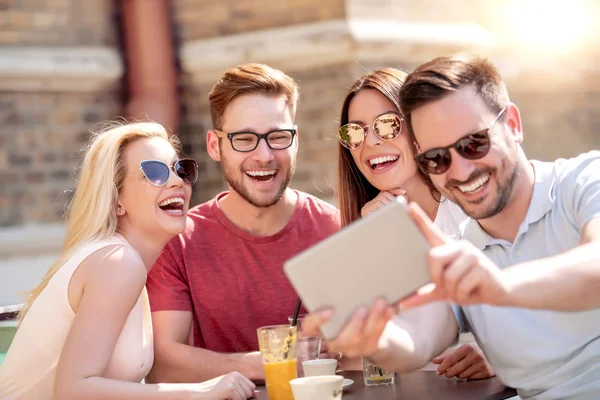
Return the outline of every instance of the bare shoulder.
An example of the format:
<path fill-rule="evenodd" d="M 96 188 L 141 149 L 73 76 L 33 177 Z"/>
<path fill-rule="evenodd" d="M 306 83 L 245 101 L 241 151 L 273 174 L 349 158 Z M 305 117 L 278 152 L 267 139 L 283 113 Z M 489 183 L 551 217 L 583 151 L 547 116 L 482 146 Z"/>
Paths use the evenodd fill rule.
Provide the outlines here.
<path fill-rule="evenodd" d="M 134 249 L 128 246 L 122 245 L 112 245 L 103 248 L 93 253 L 83 261 L 81 265 L 86 271 L 86 277 L 84 285 L 89 288 L 91 286 L 103 286 L 108 287 L 113 290 L 120 290 L 124 288 L 140 289 L 146 284 L 147 270 L 138 252 Z"/>

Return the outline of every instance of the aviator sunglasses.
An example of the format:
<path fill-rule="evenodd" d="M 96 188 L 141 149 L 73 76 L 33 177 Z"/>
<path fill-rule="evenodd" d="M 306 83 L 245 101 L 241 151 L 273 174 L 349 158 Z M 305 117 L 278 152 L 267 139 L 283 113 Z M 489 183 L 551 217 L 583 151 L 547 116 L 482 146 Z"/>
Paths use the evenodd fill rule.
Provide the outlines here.
<path fill-rule="evenodd" d="M 450 149 L 454 148 L 459 155 L 464 158 L 470 160 L 474 160 L 482 158 L 488 154 L 491 145 L 490 140 L 489 131 L 505 112 L 505 107 L 488 126 L 487 128 L 477 132 L 463 136 L 457 141 L 449 146 L 436 148 L 424 152 L 416 156 L 415 159 L 420 169 L 426 174 L 431 174 L 436 175 L 445 173 L 451 167 L 452 159 Z"/>
<path fill-rule="evenodd" d="M 175 161 L 172 166 L 167 165 L 165 162 L 157 160 L 145 160 L 140 163 L 140 167 L 146 179 L 154 186 L 164 186 L 169 179 L 171 170 L 188 185 L 192 185 L 198 180 L 198 166 L 195 160 L 187 158 Z"/>
<path fill-rule="evenodd" d="M 385 141 L 389 141 L 397 138 L 402 131 L 402 119 L 399 115 L 392 113 L 387 113 L 377 117 L 371 126 L 373 131 L 378 138 Z M 360 148 L 366 139 L 368 125 L 364 127 L 356 123 L 348 123 L 339 128 L 337 135 L 338 139 L 343 146 L 351 150 Z"/>

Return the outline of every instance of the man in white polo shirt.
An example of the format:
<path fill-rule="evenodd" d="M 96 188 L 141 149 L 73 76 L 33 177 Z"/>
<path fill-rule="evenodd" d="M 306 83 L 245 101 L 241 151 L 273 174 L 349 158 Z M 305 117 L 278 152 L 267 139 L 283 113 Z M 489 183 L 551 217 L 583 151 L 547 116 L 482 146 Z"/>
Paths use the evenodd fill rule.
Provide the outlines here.
<path fill-rule="evenodd" d="M 361 354 L 385 367 L 401 372 L 415 370 L 442 351 L 455 339 L 458 329 L 471 331 L 500 379 L 506 384 L 517 389 L 522 399 L 600 399 L 600 152 L 593 151 L 568 160 L 562 158 L 552 163 L 527 160 L 522 148 L 523 133 L 519 110 L 510 101 L 506 88 L 496 69 L 487 60 L 464 55 L 433 59 L 409 74 L 401 92 L 401 107 L 412 139 L 418 147 L 416 161 L 444 196 L 458 204 L 472 218 L 462 225 L 462 241 L 447 241 L 415 205 L 410 207 L 413 217 L 432 245 L 429 258 L 432 283 L 401 304 L 406 311 L 393 317 L 393 308 L 381 300 L 375 303 L 371 310 L 359 309 L 337 339 L 330 342 L 330 348 L 350 356 Z M 315 330 L 332 315 L 330 309 L 309 316 L 304 322 L 305 329 Z M 454 304 L 454 317 L 449 303 Z"/>

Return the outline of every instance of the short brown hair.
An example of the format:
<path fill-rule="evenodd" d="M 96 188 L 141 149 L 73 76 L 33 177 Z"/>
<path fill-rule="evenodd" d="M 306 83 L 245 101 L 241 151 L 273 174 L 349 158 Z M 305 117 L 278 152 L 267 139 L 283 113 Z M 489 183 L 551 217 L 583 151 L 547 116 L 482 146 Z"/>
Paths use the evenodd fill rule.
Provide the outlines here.
<path fill-rule="evenodd" d="M 436 58 L 420 66 L 408 75 L 400 93 L 400 104 L 411 139 L 417 143 L 412 126 L 411 117 L 412 112 L 425 105 L 438 100 L 449 94 L 468 86 L 472 86 L 492 112 L 498 113 L 505 107 L 509 105 L 510 101 L 506 87 L 498 71 L 487 59 L 461 53 L 450 56 Z"/>
<path fill-rule="evenodd" d="M 341 224 L 345 226 L 360 218 L 362 207 L 377 196 L 379 192 L 364 176 L 360 171 L 348 149 L 338 143 L 338 206 L 340 210 Z M 365 89 L 375 90 L 382 94 L 393 104 L 397 111 L 400 111 L 400 90 L 407 75 L 403 71 L 392 68 L 381 68 L 366 73 L 357 80 L 348 91 L 342 107 L 340 122 L 341 127 L 349 122 L 349 106 L 356 94 Z M 428 176 L 420 175 L 424 183 L 429 187 L 433 197 L 436 199 L 440 197 Z"/>
<path fill-rule="evenodd" d="M 298 86 L 294 80 L 281 71 L 263 64 L 252 63 L 248 63 L 227 70 L 212 88 L 208 96 L 210 105 L 213 128 L 222 129 L 222 119 L 228 105 L 238 96 L 246 94 L 267 94 L 275 96 L 285 95 L 292 115 L 292 119 L 295 119 L 296 109 L 298 98 Z"/>

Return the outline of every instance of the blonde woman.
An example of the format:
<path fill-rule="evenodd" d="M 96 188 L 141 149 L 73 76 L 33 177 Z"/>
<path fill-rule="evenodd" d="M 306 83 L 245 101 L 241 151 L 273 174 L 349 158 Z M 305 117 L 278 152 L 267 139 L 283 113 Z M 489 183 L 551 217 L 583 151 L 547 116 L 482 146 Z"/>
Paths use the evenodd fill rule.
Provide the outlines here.
<path fill-rule="evenodd" d="M 175 140 L 169 137 L 162 126 L 154 123 L 139 123 L 115 127 L 95 136 L 83 160 L 78 183 L 68 214 L 66 237 L 61 257 L 50 269 L 38 287 L 34 289 L 20 316 L 19 328 L 0 370 L 0 399 L 62 400 L 77 399 L 245 399 L 254 395 L 254 384 L 236 372 L 201 384 L 140 384 L 153 364 L 153 338 L 150 313 L 145 286 L 147 273 L 168 241 L 184 230 L 192 185 L 197 179 L 197 165 L 193 159 L 178 159 Z"/>

